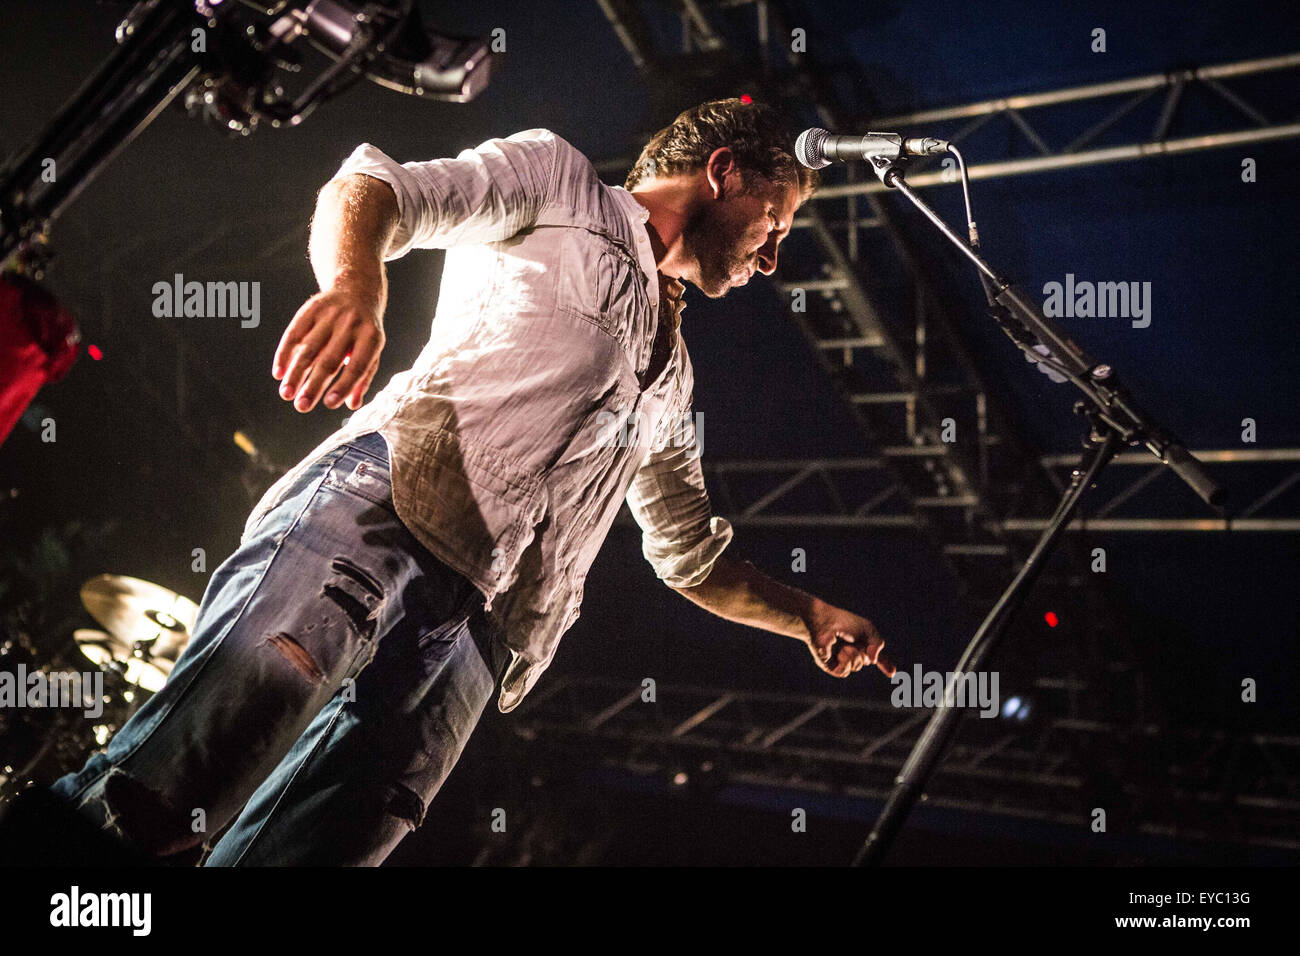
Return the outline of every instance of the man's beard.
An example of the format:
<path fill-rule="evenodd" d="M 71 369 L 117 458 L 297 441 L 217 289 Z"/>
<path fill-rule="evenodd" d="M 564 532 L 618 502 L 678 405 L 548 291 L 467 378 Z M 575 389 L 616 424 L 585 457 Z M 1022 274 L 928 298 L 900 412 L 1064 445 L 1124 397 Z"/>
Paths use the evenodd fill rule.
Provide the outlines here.
<path fill-rule="evenodd" d="M 699 272 L 698 289 L 710 298 L 721 298 L 731 289 L 733 276 L 748 273 L 751 256 L 737 243 L 728 244 L 727 236 L 736 235 L 740 228 L 720 207 L 721 203 L 706 203 L 700 207 L 683 228 L 683 241 L 686 248 L 698 264 Z"/>

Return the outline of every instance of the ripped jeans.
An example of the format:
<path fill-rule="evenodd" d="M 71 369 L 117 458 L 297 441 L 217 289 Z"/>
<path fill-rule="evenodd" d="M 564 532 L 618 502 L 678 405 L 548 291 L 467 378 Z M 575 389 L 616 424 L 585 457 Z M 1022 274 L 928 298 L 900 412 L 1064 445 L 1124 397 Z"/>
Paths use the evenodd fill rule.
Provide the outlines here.
<path fill-rule="evenodd" d="M 483 613 L 481 592 L 421 546 L 394 514 L 385 438 L 373 432 L 322 454 L 213 575 L 203 596 L 194 633 L 165 684 L 81 770 L 58 779 L 52 790 L 84 816 L 150 855 L 183 860 L 208 848 L 204 865 L 377 865 L 422 821 L 426 808 L 454 765 L 509 662 L 510 652 Z"/>

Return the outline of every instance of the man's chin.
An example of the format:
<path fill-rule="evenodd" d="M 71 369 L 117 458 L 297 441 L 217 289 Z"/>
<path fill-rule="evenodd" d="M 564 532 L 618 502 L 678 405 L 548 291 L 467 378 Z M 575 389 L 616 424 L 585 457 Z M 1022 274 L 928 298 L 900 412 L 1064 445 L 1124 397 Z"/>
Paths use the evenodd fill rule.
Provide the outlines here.
<path fill-rule="evenodd" d="M 719 278 L 706 283 L 701 281 L 695 285 L 706 297 L 714 299 L 723 297 L 733 288 L 733 284 L 729 278 Z"/>

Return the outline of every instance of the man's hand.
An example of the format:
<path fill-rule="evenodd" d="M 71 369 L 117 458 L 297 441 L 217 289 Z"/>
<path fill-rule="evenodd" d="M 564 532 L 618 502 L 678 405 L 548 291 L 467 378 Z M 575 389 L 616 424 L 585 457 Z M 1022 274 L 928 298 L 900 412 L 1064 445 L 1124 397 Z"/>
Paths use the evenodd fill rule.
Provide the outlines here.
<path fill-rule="evenodd" d="M 329 181 L 319 194 L 309 242 L 310 261 L 321 290 L 299 309 L 282 336 L 273 361 L 272 377 L 282 381 L 280 394 L 301 412 L 310 411 L 323 396 L 326 408 L 336 408 L 345 401 L 350 409 L 358 409 L 377 370 L 385 340 L 382 323 L 387 297 L 387 280 L 383 257 L 398 224 L 399 214 L 395 193 L 389 184 L 363 174 L 357 174 Z"/>
<path fill-rule="evenodd" d="M 885 645 L 874 625 L 867 619 L 819 600 L 813 600 L 805 620 L 808 633 L 803 639 L 819 668 L 831 675 L 843 678 L 865 666 L 876 666 L 887 676 L 892 677 L 897 670 L 892 662 L 881 653 Z"/>
<path fill-rule="evenodd" d="M 359 408 L 377 370 L 385 339 L 381 320 L 373 301 L 374 297 L 341 284 L 311 297 L 298 311 L 283 334 L 275 355 L 272 374 L 281 384 L 280 397 L 294 402 L 298 412 L 309 412 L 329 387 L 324 403 L 327 408 L 337 408 L 344 400 L 351 410 Z"/>
<path fill-rule="evenodd" d="M 891 678 L 896 670 L 892 662 L 881 654 L 884 642 L 870 621 L 797 589 L 780 584 L 760 572 L 749 562 L 724 555 L 718 557 L 709 575 L 697 586 L 675 589 L 694 603 L 725 619 L 795 638 L 808 646 L 819 668 L 836 677 L 845 677 L 867 665 L 874 665 Z"/>

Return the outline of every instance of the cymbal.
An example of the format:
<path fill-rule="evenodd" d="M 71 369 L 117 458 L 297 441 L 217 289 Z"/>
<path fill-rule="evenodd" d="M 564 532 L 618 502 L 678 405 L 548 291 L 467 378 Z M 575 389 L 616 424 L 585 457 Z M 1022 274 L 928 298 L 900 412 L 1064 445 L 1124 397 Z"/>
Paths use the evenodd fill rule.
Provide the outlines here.
<path fill-rule="evenodd" d="M 187 644 L 197 617 L 198 607 L 191 600 L 155 584 L 127 576 L 105 574 L 89 579 L 80 591 L 83 605 L 106 630 L 80 629 L 73 635 L 84 655 L 101 667 L 118 671 L 130 683 L 152 692 L 161 689 L 175 662 Z"/>
<path fill-rule="evenodd" d="M 164 646 L 172 646 L 179 637 L 181 647 L 188 642 L 189 634 L 196 621 L 198 608 L 194 602 L 165 588 L 140 579 L 120 575 L 102 574 L 88 580 L 81 590 L 82 603 L 99 624 L 111 634 L 131 645 L 150 643 L 156 645 L 151 653 L 158 655 Z"/>
<path fill-rule="evenodd" d="M 102 670 L 117 671 L 129 683 L 151 692 L 157 692 L 165 683 L 175 662 L 165 657 L 142 657 L 146 645 L 141 645 L 139 649 L 104 631 L 93 629 L 77 629 L 74 633 L 74 639 L 82 653 Z"/>

